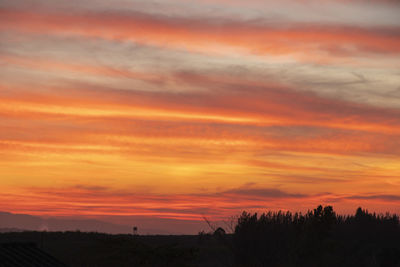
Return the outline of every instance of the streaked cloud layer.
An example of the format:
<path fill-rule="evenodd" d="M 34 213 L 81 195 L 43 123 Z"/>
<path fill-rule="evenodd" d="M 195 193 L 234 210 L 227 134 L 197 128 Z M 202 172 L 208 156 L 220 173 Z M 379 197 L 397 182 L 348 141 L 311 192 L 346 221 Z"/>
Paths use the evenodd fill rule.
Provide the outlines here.
<path fill-rule="evenodd" d="M 39 215 L 62 216 L 106 216 L 112 220 L 126 216 L 200 221 L 204 215 L 218 221 L 245 210 L 274 209 L 303 210 L 320 203 L 333 204 L 340 212 L 351 212 L 359 205 L 381 212 L 387 211 L 400 212 L 400 14 L 400 3 L 396 1 L 245 1 L 226 1 L 222 0 L 190 1 L 173 0 L 163 1 L 36 1 L 20 0 L 0 2 L 0 177 L 2 210 Z"/>

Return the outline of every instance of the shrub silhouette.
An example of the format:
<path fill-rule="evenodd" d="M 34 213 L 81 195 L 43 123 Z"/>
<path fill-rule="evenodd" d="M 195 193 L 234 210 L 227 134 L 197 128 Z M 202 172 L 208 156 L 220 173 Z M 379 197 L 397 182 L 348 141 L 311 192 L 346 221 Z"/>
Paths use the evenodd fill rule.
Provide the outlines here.
<path fill-rule="evenodd" d="M 235 259 L 238 266 L 254 267 L 271 266 L 395 266 L 400 266 L 400 228 L 398 216 L 389 214 L 382 215 L 372 214 L 365 210 L 358 208 L 354 216 L 337 216 L 331 206 L 319 207 L 305 214 L 297 213 L 293 214 L 289 212 L 268 212 L 261 215 L 243 212 L 238 220 L 233 239 L 233 244 Z"/>

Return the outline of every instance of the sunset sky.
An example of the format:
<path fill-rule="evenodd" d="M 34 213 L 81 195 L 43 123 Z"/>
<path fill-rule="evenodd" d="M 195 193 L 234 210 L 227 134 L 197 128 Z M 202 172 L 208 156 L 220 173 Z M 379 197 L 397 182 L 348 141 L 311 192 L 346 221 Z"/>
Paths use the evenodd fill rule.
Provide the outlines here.
<path fill-rule="evenodd" d="M 151 223 L 158 229 L 165 229 L 164 220 L 175 221 L 183 225 L 176 233 L 194 233 L 205 216 L 213 221 L 224 220 L 243 211 L 276 210 L 305 211 L 319 204 L 331 204 L 338 213 L 353 213 L 358 206 L 377 212 L 400 212 L 400 2 L 372 0 L 280 0 L 151 0 L 4 0 L 0 5 L 0 211 L 35 215 L 81 218 L 101 218 L 111 222 L 134 224 L 139 217 L 142 224 Z"/>

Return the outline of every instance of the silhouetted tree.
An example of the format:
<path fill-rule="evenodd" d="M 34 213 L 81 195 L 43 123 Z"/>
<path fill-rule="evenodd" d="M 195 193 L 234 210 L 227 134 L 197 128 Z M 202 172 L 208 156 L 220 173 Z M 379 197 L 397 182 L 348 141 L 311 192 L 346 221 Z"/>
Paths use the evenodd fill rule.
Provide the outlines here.
<path fill-rule="evenodd" d="M 304 215 L 300 213 L 280 212 L 268 212 L 260 215 L 243 212 L 238 219 L 233 240 L 234 253 L 237 266 L 255 267 L 262 266 L 385 266 L 400 267 L 400 231 L 399 216 L 388 214 L 372 214 L 365 210 L 358 208 L 354 216 L 337 216 L 331 206 L 318 206 L 315 210 L 309 211 Z"/>

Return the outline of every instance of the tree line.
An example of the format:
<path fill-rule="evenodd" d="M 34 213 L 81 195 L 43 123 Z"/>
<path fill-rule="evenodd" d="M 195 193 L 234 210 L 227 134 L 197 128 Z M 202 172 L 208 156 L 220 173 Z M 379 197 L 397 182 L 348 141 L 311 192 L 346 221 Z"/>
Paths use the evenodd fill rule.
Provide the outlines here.
<path fill-rule="evenodd" d="M 381 214 L 371 213 L 358 207 L 354 215 L 337 215 L 331 206 L 319 206 L 315 209 L 311 210 L 304 214 L 287 212 L 269 212 L 261 214 L 244 212 L 238 219 L 233 236 L 233 252 L 236 265 L 250 267 L 279 266 L 322 266 L 326 267 L 333 266 L 400 267 L 400 229 L 399 216 L 395 214 Z"/>

